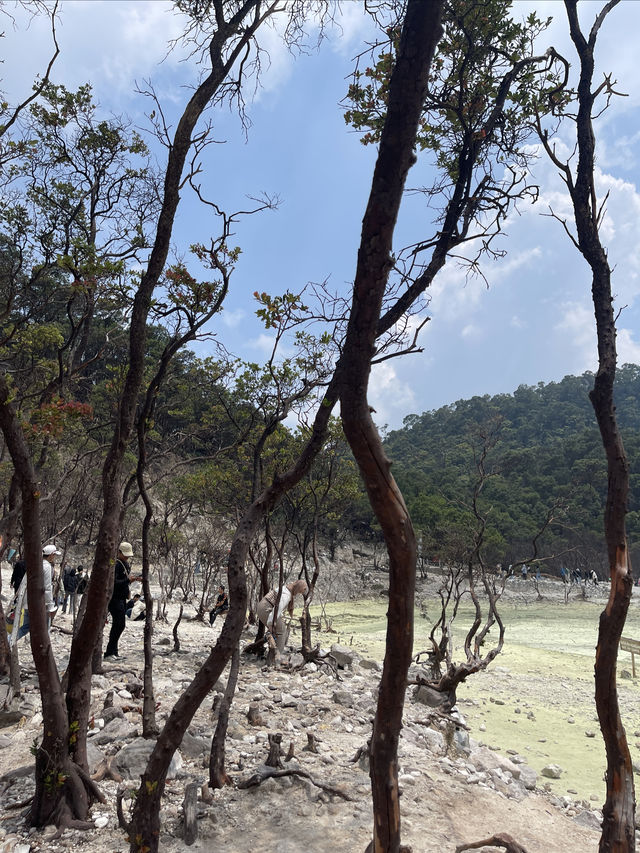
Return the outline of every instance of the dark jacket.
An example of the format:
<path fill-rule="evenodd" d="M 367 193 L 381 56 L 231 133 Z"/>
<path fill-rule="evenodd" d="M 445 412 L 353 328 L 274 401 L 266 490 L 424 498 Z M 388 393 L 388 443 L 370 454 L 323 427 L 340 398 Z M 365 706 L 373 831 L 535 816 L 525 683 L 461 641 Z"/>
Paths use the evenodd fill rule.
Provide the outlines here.
<path fill-rule="evenodd" d="M 21 559 L 16 562 L 14 566 L 11 578 L 10 584 L 13 589 L 17 592 L 19 586 L 26 572 L 26 564 L 25 560 Z"/>
<path fill-rule="evenodd" d="M 78 579 L 76 575 L 76 570 L 72 568 L 65 572 L 63 579 L 63 584 L 65 592 L 70 594 L 76 592 L 78 583 Z"/>
<path fill-rule="evenodd" d="M 126 602 L 130 597 L 129 581 L 130 567 L 126 561 L 119 558 L 115 562 L 114 585 L 111 601 L 121 601 Z"/>

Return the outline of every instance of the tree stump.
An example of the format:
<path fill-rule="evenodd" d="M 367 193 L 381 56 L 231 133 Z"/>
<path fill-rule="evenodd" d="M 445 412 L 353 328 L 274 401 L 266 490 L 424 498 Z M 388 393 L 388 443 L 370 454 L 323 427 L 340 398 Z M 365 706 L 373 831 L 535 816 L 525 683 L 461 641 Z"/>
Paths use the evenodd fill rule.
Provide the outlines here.
<path fill-rule="evenodd" d="M 269 748 L 269 753 L 265 764 L 270 767 L 281 769 L 284 767 L 281 757 L 281 751 L 282 733 L 268 734 Z"/>
<path fill-rule="evenodd" d="M 198 786 L 198 782 L 191 782 L 186 786 L 183 806 L 184 820 L 183 839 L 186 845 L 190 846 L 196 841 L 198 833 L 197 818 L 197 806 Z"/>
<path fill-rule="evenodd" d="M 247 715 L 248 723 L 253 726 L 260 726 L 264 725 L 263 717 L 261 717 L 257 703 L 251 703 L 249 707 Z"/>
<path fill-rule="evenodd" d="M 307 732 L 307 745 L 303 747 L 303 751 L 308 751 L 317 755 L 318 751 L 314 733 Z"/>
<path fill-rule="evenodd" d="M 286 756 L 284 760 L 287 762 L 291 761 L 295 756 L 294 742 L 290 740 L 289 748 Z"/>

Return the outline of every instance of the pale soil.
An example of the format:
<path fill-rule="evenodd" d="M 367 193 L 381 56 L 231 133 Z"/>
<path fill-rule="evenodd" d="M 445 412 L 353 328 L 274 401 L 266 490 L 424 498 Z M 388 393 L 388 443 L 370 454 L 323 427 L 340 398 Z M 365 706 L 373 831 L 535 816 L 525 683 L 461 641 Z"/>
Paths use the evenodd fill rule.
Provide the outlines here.
<path fill-rule="evenodd" d="M 278 853 L 323 853 L 335 850 L 362 852 L 372 836 L 369 776 L 352 758 L 370 735 L 372 701 L 378 675 L 366 670 L 345 671 L 339 684 L 329 672 L 269 672 L 253 660 L 244 662 L 233 707 L 226 767 L 236 781 L 250 776 L 267 755 L 266 732 L 283 731 L 283 746 L 293 740 L 297 762 L 315 779 L 349 793 L 352 803 L 323 793 L 303 779 L 270 780 L 252 791 L 229 788 L 215 793 L 214 805 L 202 807 L 198 841 L 188 849 L 181 840 L 181 805 L 186 783 L 194 778 L 203 783 L 207 774 L 202 760 L 185 759 L 181 777 L 168 784 L 163 813 L 162 851 L 225 849 L 234 853 L 274 850 Z M 546 781 L 557 798 L 566 794 L 575 802 L 594 796 L 593 807 L 599 807 L 603 799 L 601 745 L 593 708 L 592 673 L 598 607 L 582 603 L 542 606 L 525 603 L 526 593 L 513 592 L 511 643 L 490 671 L 476 678 L 460 691 L 460 708 L 470 726 L 472 738 L 503 750 L 518 750 L 537 771 L 550 760 L 564 768 L 563 777 L 556 781 L 538 779 L 539 787 Z M 426 708 L 408 700 L 401 756 L 403 840 L 417 853 L 445 853 L 461 843 L 508 831 L 531 853 L 596 852 L 600 833 L 577 824 L 573 818 L 581 807 L 560 808 L 557 799 L 540 791 L 516 802 L 485 786 L 468 784 L 460 774 L 460 760 L 437 759 L 414 736 L 426 714 Z M 107 826 L 86 832 L 68 831 L 54 842 L 48 829 L 25 838 L 19 810 L 7 810 L 8 800 L 29 796 L 30 782 L 25 779 L 0 795 L 0 853 L 35 851 L 80 850 L 90 853 L 115 853 L 129 849 L 115 818 L 115 782 L 100 783 L 109 803 L 92 807 L 92 818 L 108 817 Z M 183 651 L 177 656 L 157 642 L 171 636 L 172 624 L 156 623 L 155 669 L 160 720 L 191 676 L 220 629 L 185 620 L 179 628 Z M 341 644 L 352 644 L 364 656 L 379 658 L 384 636 L 384 600 L 330 605 Z M 0 750 L 0 775 L 29 762 L 29 747 L 39 732 L 39 721 L 26 717 L 21 723 L 0 730 L 0 735 L 11 735 L 10 744 Z M 108 667 L 108 685 L 119 688 L 142 668 L 142 623 L 129 623 L 120 645 L 126 659 Z M 215 722 L 207 701 L 196 717 L 190 731 L 210 738 Z M 621 687 L 623 712 L 637 714 L 637 684 L 623 681 Z M 264 721 L 263 727 L 250 728 L 245 717 L 250 701 L 258 701 Z M 546 619 L 550 635 L 571 648 L 571 654 L 554 650 L 538 635 Z M 51 641 L 62 665 L 70 637 L 54 630 Z M 344 708 L 331 701 L 335 689 L 352 690 L 355 708 Z M 309 730 L 320 739 L 320 755 L 302 751 Z M 417 619 L 416 649 L 423 647 L 427 623 Z M 28 646 L 21 642 L 21 660 L 27 669 L 32 668 Z M 321 634 L 318 639 L 326 649 L 338 639 L 338 634 Z M 628 635 L 640 637 L 638 614 L 635 610 Z M 94 694 L 98 713 L 106 689 L 98 688 Z M 283 707 L 285 694 L 296 697 L 297 707 Z M 568 636 L 560 638 L 557 625 L 567 625 Z M 59 617 L 60 624 L 70 627 L 70 617 Z M 586 738 L 587 727 L 596 732 L 596 738 Z M 32 677 L 24 685 L 35 687 Z"/>
<path fill-rule="evenodd" d="M 555 794 L 589 800 L 601 806 L 605 793 L 604 780 L 605 756 L 594 704 L 594 660 L 599 615 L 606 601 L 608 586 L 589 587 L 586 601 L 573 589 L 568 604 L 564 604 L 564 591 L 559 581 L 541 584 L 542 601 L 538 601 L 532 584 L 510 580 L 500 611 L 506 626 L 505 647 L 488 670 L 471 678 L 457 692 L 461 710 L 473 728 L 473 736 L 504 751 L 510 748 L 522 754 L 538 774 L 547 763 L 557 763 L 564 769 L 560 780 L 543 780 Z M 384 640 L 385 601 L 334 603 L 327 608 L 336 628 L 340 627 L 340 640 L 382 657 Z M 640 767 L 640 679 L 631 679 L 631 654 L 621 651 L 618 663 L 618 687 L 619 701 L 633 759 Z M 623 635 L 640 640 L 640 596 L 633 598 Z M 427 649 L 430 620 L 416 617 L 414 650 Z M 427 594 L 427 613 L 432 619 L 437 611 L 434 580 L 419 586 L 419 595 Z M 464 629 L 470 624 L 469 609 L 462 608 L 460 628 L 453 631 L 456 643 L 462 643 Z M 636 655 L 636 673 L 640 677 L 640 659 Z"/>

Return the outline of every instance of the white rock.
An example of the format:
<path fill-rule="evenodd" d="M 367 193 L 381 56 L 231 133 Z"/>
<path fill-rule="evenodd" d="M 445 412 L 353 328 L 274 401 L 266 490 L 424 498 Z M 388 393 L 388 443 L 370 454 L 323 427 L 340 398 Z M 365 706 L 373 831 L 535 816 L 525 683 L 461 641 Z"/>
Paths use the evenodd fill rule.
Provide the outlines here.
<path fill-rule="evenodd" d="M 562 773 L 562 769 L 559 765 L 555 764 L 549 764 L 542 769 L 541 774 L 547 778 L 555 779 L 559 779 Z"/>

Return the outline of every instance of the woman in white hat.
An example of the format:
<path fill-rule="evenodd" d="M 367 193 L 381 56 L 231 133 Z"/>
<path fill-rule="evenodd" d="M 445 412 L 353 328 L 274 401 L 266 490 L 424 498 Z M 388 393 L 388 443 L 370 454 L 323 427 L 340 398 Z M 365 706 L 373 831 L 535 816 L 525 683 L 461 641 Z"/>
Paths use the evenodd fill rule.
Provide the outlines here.
<path fill-rule="evenodd" d="M 117 560 L 115 564 L 113 593 L 108 606 L 109 611 L 112 617 L 112 623 L 107 646 L 104 656 L 105 660 L 118 660 L 118 641 L 126 626 L 126 604 L 130 596 L 129 586 L 131 569 L 128 561 L 133 555 L 133 547 L 129 542 L 123 541 L 119 544 Z"/>

